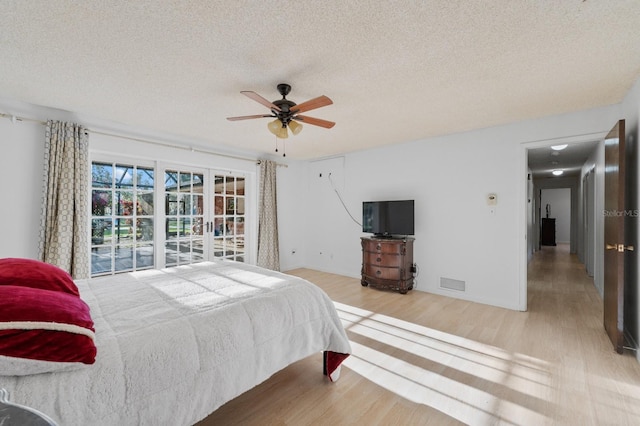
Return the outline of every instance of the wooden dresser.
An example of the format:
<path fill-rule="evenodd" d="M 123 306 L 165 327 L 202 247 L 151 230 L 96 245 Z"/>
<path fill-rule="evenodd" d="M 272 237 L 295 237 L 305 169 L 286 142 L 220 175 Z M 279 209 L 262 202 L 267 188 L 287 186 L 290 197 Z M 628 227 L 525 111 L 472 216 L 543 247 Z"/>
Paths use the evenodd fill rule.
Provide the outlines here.
<path fill-rule="evenodd" d="M 413 246 L 414 238 L 389 238 L 361 237 L 363 259 L 362 264 L 362 277 L 361 282 L 362 286 L 369 286 L 385 289 L 396 290 L 405 295 L 413 286 L 414 282 L 413 275 Z"/>
<path fill-rule="evenodd" d="M 556 246 L 556 231 L 555 218 L 542 218 L 541 225 L 541 238 L 540 243 L 541 245 Z"/>

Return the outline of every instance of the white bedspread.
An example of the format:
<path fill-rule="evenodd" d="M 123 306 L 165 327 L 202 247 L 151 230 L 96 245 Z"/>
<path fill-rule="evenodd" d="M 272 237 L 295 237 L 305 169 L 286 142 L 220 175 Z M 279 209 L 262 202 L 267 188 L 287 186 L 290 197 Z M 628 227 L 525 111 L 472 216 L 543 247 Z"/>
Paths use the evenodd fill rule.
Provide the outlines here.
<path fill-rule="evenodd" d="M 36 408 L 59 422 L 60 426 L 90 425 L 190 425 L 202 419 L 226 402 L 257 385 L 291 363 L 326 350 L 341 353 L 351 353 L 350 345 L 332 302 L 320 288 L 302 279 L 240 263 L 225 261 L 102 277 L 77 282 L 82 298 L 89 304 L 95 324 L 98 353 L 96 363 L 76 371 L 43 374 L 21 377 L 0 377 L 0 385 L 9 391 L 13 402 Z M 308 374 L 323 374 L 320 362 L 317 370 Z"/>

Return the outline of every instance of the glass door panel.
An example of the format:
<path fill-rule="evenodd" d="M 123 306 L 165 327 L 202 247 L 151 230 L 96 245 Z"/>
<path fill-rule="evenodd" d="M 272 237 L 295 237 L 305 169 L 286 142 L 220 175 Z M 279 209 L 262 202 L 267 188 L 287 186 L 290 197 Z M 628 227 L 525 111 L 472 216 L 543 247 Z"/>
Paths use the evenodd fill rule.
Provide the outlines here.
<path fill-rule="evenodd" d="M 189 171 L 167 170 L 165 174 L 165 214 L 166 218 L 165 231 L 165 267 L 188 264 L 204 260 L 203 249 L 204 245 L 203 226 L 204 221 L 203 200 L 202 195 L 203 191 L 204 175 L 200 173 L 193 173 Z"/>
<path fill-rule="evenodd" d="M 214 184 L 214 193 L 212 206 L 213 220 L 210 231 L 212 239 L 211 245 L 214 258 L 224 258 L 244 262 L 245 258 L 244 245 L 245 200 L 244 191 L 245 178 L 236 176 L 217 174 L 212 177 Z"/>
<path fill-rule="evenodd" d="M 92 162 L 91 246 L 91 276 L 127 271 L 133 271 L 155 267 L 154 260 L 153 222 L 154 214 L 154 171 L 152 167 L 104 162 Z"/>

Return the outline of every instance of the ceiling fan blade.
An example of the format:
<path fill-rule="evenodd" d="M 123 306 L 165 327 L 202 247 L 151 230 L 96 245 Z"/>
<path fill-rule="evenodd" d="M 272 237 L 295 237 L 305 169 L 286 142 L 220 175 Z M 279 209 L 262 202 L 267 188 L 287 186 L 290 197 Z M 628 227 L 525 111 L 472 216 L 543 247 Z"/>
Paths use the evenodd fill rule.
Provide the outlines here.
<path fill-rule="evenodd" d="M 294 106 L 291 109 L 292 112 L 296 114 L 329 105 L 333 104 L 332 100 L 326 96 L 323 95 Z"/>
<path fill-rule="evenodd" d="M 277 111 L 281 111 L 281 109 L 276 105 L 266 99 L 260 95 L 252 91 L 241 91 L 241 93 L 250 98 L 267 107 L 271 109 L 275 109 Z"/>
<path fill-rule="evenodd" d="M 333 126 L 337 123 L 329 121 L 307 116 L 298 115 L 292 118 L 299 121 L 300 121 L 304 123 L 318 126 L 323 127 L 329 129 L 333 127 Z"/>
<path fill-rule="evenodd" d="M 242 120 L 259 118 L 268 117 L 273 117 L 273 115 L 266 115 L 262 114 L 260 115 L 240 116 L 232 117 L 228 117 L 227 120 L 232 121 L 237 121 Z"/>

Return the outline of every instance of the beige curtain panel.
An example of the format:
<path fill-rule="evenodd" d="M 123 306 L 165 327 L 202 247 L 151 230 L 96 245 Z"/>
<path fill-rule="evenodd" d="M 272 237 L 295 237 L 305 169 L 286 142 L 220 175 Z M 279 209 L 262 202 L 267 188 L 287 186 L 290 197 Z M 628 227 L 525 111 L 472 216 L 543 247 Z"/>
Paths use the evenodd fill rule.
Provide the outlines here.
<path fill-rule="evenodd" d="M 277 217 L 277 202 L 276 177 L 277 163 L 263 159 L 260 163 L 260 199 L 258 229 L 258 242 L 257 265 L 272 270 L 280 271 L 279 256 L 279 247 Z"/>
<path fill-rule="evenodd" d="M 71 123 L 48 121 L 46 125 L 43 197 L 39 248 L 40 260 L 53 264 L 67 271 L 76 279 L 89 277 L 89 225 L 88 182 L 89 174 L 88 137 L 84 127 Z"/>

